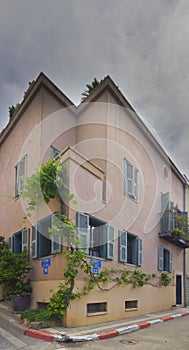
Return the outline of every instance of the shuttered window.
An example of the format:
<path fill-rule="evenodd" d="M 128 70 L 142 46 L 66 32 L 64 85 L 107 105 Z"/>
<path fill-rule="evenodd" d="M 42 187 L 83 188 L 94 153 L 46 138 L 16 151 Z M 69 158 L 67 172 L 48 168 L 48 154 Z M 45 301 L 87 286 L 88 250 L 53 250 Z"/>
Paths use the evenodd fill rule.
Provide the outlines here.
<path fill-rule="evenodd" d="M 124 162 L 124 194 L 128 196 L 136 201 L 138 201 L 138 172 L 137 168 L 132 165 L 129 161 L 125 159 Z"/>
<path fill-rule="evenodd" d="M 158 270 L 163 271 L 172 272 L 172 252 L 169 250 L 161 246 L 159 246 L 158 249 Z"/>
<path fill-rule="evenodd" d="M 37 257 L 41 258 L 53 254 L 58 253 L 62 251 L 62 233 L 58 233 L 56 234 L 51 236 L 51 235 L 49 231 L 51 229 L 54 222 L 54 218 L 56 217 L 56 214 L 51 214 L 53 215 L 48 216 L 37 222 L 37 224 L 32 227 L 32 258 L 37 258 Z"/>
<path fill-rule="evenodd" d="M 26 163 L 27 157 L 25 156 L 19 161 L 15 167 L 15 195 L 16 197 L 23 193 L 24 189 L 24 186 L 26 178 Z"/>
<path fill-rule="evenodd" d="M 125 263 L 129 263 L 135 265 L 141 266 L 142 264 L 142 240 L 137 236 L 127 232 L 128 231 L 119 231 L 118 246 L 118 253 L 119 261 Z"/>
<path fill-rule="evenodd" d="M 25 229 L 21 230 L 12 235 L 13 236 L 9 238 L 9 247 L 13 253 L 17 254 L 23 252 L 21 251 L 27 250 L 29 253 L 29 246 L 30 234 L 30 230 L 28 229 Z"/>
<path fill-rule="evenodd" d="M 77 233 L 78 231 L 78 239 L 80 242 L 79 248 L 84 252 L 92 256 L 99 257 L 112 260 L 114 259 L 114 227 L 109 224 L 87 214 L 77 213 L 76 220 L 76 224 L 78 228 Z"/>

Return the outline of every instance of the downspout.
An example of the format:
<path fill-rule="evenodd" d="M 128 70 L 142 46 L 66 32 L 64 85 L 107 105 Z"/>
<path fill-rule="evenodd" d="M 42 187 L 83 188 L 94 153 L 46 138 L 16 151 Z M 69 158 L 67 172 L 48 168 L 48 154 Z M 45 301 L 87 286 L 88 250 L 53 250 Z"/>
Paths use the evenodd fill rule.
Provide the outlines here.
<path fill-rule="evenodd" d="M 187 306 L 186 303 L 187 294 L 186 291 L 186 248 L 184 248 L 183 257 L 183 266 L 184 282 L 183 280 L 184 286 L 184 304 L 185 308 Z M 186 181 L 183 185 L 184 193 L 184 199 L 183 197 L 184 201 L 183 206 L 184 211 L 186 211 L 186 190 L 188 186 L 187 182 L 185 178 L 185 180 Z"/>

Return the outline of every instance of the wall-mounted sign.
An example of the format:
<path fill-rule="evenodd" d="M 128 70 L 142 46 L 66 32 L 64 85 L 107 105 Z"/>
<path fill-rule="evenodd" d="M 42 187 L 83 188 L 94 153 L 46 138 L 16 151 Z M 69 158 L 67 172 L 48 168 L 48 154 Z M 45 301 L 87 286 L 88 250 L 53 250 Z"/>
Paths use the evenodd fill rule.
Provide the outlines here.
<path fill-rule="evenodd" d="M 51 259 L 49 258 L 45 258 L 47 259 L 42 259 L 41 266 L 44 267 L 49 267 L 51 264 Z"/>

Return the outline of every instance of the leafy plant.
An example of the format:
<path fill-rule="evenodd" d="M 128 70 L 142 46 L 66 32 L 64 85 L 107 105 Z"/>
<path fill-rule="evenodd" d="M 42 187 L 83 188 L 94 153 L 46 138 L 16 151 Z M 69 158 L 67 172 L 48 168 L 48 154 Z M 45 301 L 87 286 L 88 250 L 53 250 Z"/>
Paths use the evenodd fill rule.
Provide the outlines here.
<path fill-rule="evenodd" d="M 0 280 L 4 285 L 5 291 L 4 293 L 6 298 L 12 295 L 26 295 L 32 292 L 31 284 L 28 276 L 31 269 L 29 265 L 29 262 L 27 258 L 27 252 L 25 251 L 21 253 L 17 254 L 13 254 L 8 248 L 4 248 L 0 257 Z"/>
<path fill-rule="evenodd" d="M 173 278 L 169 277 L 169 275 L 167 273 L 163 272 L 161 273 L 162 283 L 164 286 L 168 286 L 170 283 L 172 279 Z"/>

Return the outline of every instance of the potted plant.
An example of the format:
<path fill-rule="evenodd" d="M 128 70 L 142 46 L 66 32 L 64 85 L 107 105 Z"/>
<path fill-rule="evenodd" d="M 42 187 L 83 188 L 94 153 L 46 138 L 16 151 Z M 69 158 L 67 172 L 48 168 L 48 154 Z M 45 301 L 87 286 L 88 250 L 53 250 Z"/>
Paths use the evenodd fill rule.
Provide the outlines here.
<path fill-rule="evenodd" d="M 4 287 L 4 297 L 10 300 L 14 311 L 23 311 L 29 307 L 31 293 L 32 291 L 31 284 L 29 278 L 29 273 L 31 269 L 29 265 L 29 261 L 27 257 L 27 252 L 25 251 L 21 253 L 17 254 L 13 254 L 9 249 L 4 249 L 2 254 L 0 258 L 0 279 L 2 283 L 3 281 Z"/>
<path fill-rule="evenodd" d="M 8 249 L 8 244 L 5 240 L 4 236 L 0 235 L 0 257 L 2 257 L 3 253 L 4 250 L 7 249 Z M 2 281 L 0 279 L 0 300 L 1 302 L 4 298 L 4 286 Z"/>

